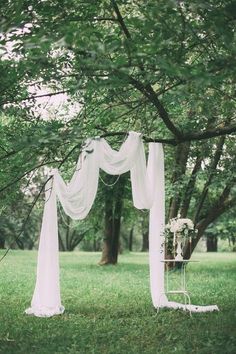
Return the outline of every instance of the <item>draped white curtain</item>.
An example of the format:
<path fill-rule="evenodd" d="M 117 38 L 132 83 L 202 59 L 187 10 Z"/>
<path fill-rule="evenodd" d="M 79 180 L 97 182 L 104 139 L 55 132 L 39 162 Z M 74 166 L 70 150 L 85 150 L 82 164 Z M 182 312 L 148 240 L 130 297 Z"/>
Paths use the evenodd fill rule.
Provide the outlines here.
<path fill-rule="evenodd" d="M 87 216 L 93 204 L 97 191 L 100 168 L 111 175 L 119 175 L 130 170 L 133 201 L 135 207 L 139 209 L 150 209 L 149 232 L 149 243 L 150 285 L 153 304 L 156 308 L 164 306 L 173 307 L 178 305 L 169 303 L 164 293 L 164 265 L 162 261 L 164 257 L 163 242 L 163 231 L 165 219 L 164 172 L 164 160 L 162 143 L 149 143 L 149 154 L 147 166 L 141 134 L 130 132 L 126 140 L 118 151 L 113 150 L 104 139 L 88 139 L 79 158 L 73 177 L 69 183 L 65 183 L 57 170 L 53 170 L 53 179 L 46 184 L 45 205 L 41 230 L 38 255 L 37 276 L 36 284 L 30 308 L 26 310 L 26 314 L 32 314 L 36 316 L 47 317 L 62 313 L 65 308 L 61 305 L 59 277 L 58 242 L 56 194 L 66 214 L 74 219 L 81 220 Z"/>

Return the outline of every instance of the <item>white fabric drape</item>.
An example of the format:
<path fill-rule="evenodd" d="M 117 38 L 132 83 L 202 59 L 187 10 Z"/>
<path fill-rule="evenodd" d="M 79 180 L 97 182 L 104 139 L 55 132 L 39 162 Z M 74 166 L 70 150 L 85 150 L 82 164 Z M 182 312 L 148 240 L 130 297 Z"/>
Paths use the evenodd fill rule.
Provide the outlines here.
<path fill-rule="evenodd" d="M 149 181 L 146 167 L 146 163 L 144 147 L 141 139 L 141 135 L 131 131 L 128 138 L 122 145 L 119 151 L 113 150 L 104 139 L 87 140 L 86 144 L 77 164 L 77 168 L 70 182 L 66 184 L 61 177 L 58 170 L 54 170 L 54 182 L 58 197 L 67 215 L 74 219 L 80 220 L 85 218 L 89 212 L 93 204 L 97 192 L 99 172 L 99 168 L 112 175 L 119 175 L 131 170 L 131 176 L 132 191 L 134 206 L 139 209 L 149 209 L 152 203 L 151 192 L 149 186 Z"/>
<path fill-rule="evenodd" d="M 150 209 L 149 232 L 149 245 L 150 283 L 152 299 L 154 307 L 171 306 L 164 294 L 164 264 L 160 261 L 164 258 L 163 241 L 163 231 L 165 220 L 164 170 L 164 158 L 162 144 L 154 143 L 149 143 L 149 155 L 147 167 L 144 148 L 141 135 L 131 131 L 128 137 L 121 147 L 119 151 L 113 150 L 104 139 L 88 139 L 79 158 L 76 169 L 70 182 L 66 184 L 56 168 L 53 173 L 53 179 L 46 186 L 46 199 L 41 231 L 38 255 L 37 278 L 33 297 L 30 308 L 26 310 L 26 314 L 32 314 L 36 316 L 49 317 L 53 315 L 63 313 L 64 308 L 61 304 L 59 278 L 58 246 L 57 213 L 56 194 L 66 214 L 74 219 L 81 220 L 87 216 L 93 204 L 97 191 L 100 168 L 111 175 L 119 175 L 130 170 L 133 201 L 135 207 L 139 209 Z"/>
<path fill-rule="evenodd" d="M 61 304 L 59 278 L 59 273 L 58 240 L 56 198 L 55 189 L 51 180 L 45 185 L 45 203 L 40 239 L 38 254 L 37 279 L 35 288 L 30 308 L 26 310 L 26 314 L 32 314 L 39 317 L 49 317 L 58 314 L 63 313 L 64 308 Z"/>
<path fill-rule="evenodd" d="M 159 307 L 161 302 L 162 306 L 166 305 L 168 301 L 164 293 L 164 263 L 162 262 L 164 259 L 164 238 L 165 214 L 165 194 L 164 171 L 164 157 L 162 145 L 154 143 L 149 143 L 149 154 L 150 160 L 154 162 L 149 167 L 149 172 L 152 177 L 151 180 L 151 188 L 153 192 L 153 203 L 150 211 L 149 222 L 149 256 L 150 278 L 150 282 L 152 301 L 155 308 Z"/>

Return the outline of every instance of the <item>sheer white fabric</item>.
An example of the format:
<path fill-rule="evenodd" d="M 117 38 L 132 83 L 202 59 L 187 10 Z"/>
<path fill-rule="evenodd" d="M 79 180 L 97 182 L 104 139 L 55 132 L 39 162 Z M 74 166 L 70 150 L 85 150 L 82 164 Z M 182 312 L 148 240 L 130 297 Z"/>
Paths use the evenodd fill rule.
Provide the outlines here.
<path fill-rule="evenodd" d="M 73 219 L 81 220 L 85 218 L 88 214 L 92 206 L 97 192 L 99 172 L 99 151 L 96 145 L 99 143 L 95 140 L 91 140 L 84 151 L 80 155 L 77 165 L 76 170 L 70 182 L 66 184 L 60 175 L 57 169 L 54 170 L 54 182 L 58 197 L 61 203 L 66 214 Z"/>
<path fill-rule="evenodd" d="M 149 166 L 149 173 L 152 178 L 150 178 L 151 182 L 151 188 L 153 192 L 153 204 L 150 211 L 149 222 L 149 256 L 150 278 L 150 282 L 152 301 L 155 308 L 160 307 L 160 299 L 163 306 L 168 303 L 167 298 L 164 293 L 164 263 L 160 261 L 164 260 L 164 239 L 163 235 L 165 223 L 165 195 L 164 172 L 164 158 L 163 149 L 161 144 L 157 145 L 156 143 L 149 143 L 149 153 L 150 161 L 154 161 Z"/>
<path fill-rule="evenodd" d="M 152 299 L 154 307 L 171 306 L 164 293 L 164 264 L 160 261 L 164 259 L 163 240 L 163 231 L 165 220 L 164 166 L 164 157 L 162 143 L 149 143 L 149 155 L 147 167 L 144 148 L 140 134 L 131 131 L 128 137 L 121 147 L 119 151 L 113 150 L 104 139 L 88 139 L 79 158 L 76 169 L 70 182 L 66 184 L 56 168 L 53 172 L 53 179 L 46 186 L 46 199 L 41 231 L 38 255 L 37 278 L 33 297 L 30 308 L 26 310 L 26 314 L 32 314 L 36 316 L 49 317 L 63 312 L 64 308 L 61 304 L 59 278 L 58 245 L 57 216 L 56 194 L 66 214 L 74 219 L 81 220 L 87 216 L 93 204 L 97 191 L 100 168 L 111 175 L 119 175 L 130 170 L 133 201 L 135 207 L 139 209 L 150 209 L 149 232 L 149 245 L 150 283 Z"/>
<path fill-rule="evenodd" d="M 38 254 L 37 279 L 35 288 L 31 304 L 31 308 L 27 309 L 25 313 L 41 317 L 49 317 L 54 315 L 63 313 L 64 308 L 61 304 L 59 278 L 58 239 L 57 213 L 55 189 L 51 180 L 45 185 L 45 204 L 40 239 Z"/>
<path fill-rule="evenodd" d="M 134 206 L 139 209 L 145 208 L 149 209 L 152 203 L 149 185 L 149 180 L 147 174 L 145 154 L 144 148 L 140 134 L 131 131 L 128 138 L 122 145 L 119 151 L 113 150 L 104 139 L 87 140 L 86 144 L 77 164 L 77 168 L 70 182 L 66 184 L 61 177 L 58 170 L 54 170 L 54 182 L 58 197 L 67 215 L 74 219 L 84 219 L 89 212 L 93 204 L 97 192 L 99 172 L 99 167 L 107 173 L 114 175 L 119 175 L 131 170 L 131 176 L 132 191 Z"/>

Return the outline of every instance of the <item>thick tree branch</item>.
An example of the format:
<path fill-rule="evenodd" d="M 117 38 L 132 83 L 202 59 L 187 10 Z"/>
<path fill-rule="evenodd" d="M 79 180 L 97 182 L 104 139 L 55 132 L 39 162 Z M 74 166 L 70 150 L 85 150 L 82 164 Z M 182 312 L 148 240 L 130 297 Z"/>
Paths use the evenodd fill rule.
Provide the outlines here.
<path fill-rule="evenodd" d="M 231 185 L 226 186 L 219 198 L 216 202 L 211 208 L 208 212 L 207 216 L 200 221 L 199 222 L 196 226 L 198 230 L 198 232 L 197 237 L 193 238 L 192 243 L 188 243 L 185 248 L 184 253 L 184 259 L 189 259 L 198 242 L 204 233 L 204 232 L 207 228 L 209 224 L 213 222 L 224 213 L 236 204 L 236 197 L 232 198 L 228 198 L 233 184 L 233 181 Z"/>
<path fill-rule="evenodd" d="M 139 81 L 131 77 L 129 77 L 129 79 L 132 85 L 137 89 L 145 96 L 147 97 L 152 104 L 156 107 L 159 114 L 159 115 L 168 129 L 172 132 L 177 139 L 181 139 L 182 135 L 182 134 L 175 126 L 171 121 L 169 117 L 168 113 L 158 98 L 158 96 L 156 92 L 152 88 L 151 84 L 144 85 Z M 131 40 L 131 35 L 126 25 L 115 0 L 111 1 L 121 27 L 127 39 Z M 145 71 L 144 67 L 142 63 L 139 63 L 139 67 L 143 73 Z"/>
<path fill-rule="evenodd" d="M 175 145 L 176 145 L 176 141 L 173 139 L 158 139 L 146 137 L 145 135 L 142 135 L 143 140 L 148 143 L 151 142 L 157 142 L 166 144 Z M 101 135 L 100 134 L 100 138 L 103 138 L 115 136 L 125 136 L 129 133 L 124 131 L 122 132 L 107 132 Z"/>
<path fill-rule="evenodd" d="M 191 141 L 198 140 L 196 141 L 207 139 L 230 134 L 236 132 L 236 124 L 230 124 L 232 125 L 222 127 L 218 127 L 211 129 L 207 129 L 198 133 L 194 133 L 184 134 L 182 140 L 183 141 Z"/>
<path fill-rule="evenodd" d="M 208 129 L 199 133 L 194 133 L 184 134 L 182 138 L 179 140 L 172 138 L 151 138 L 144 135 L 143 136 L 143 140 L 146 142 L 160 142 L 169 145 L 175 146 L 181 143 L 193 141 L 198 141 L 216 137 L 230 134 L 235 133 L 236 133 L 236 124 L 233 124 L 227 127 L 211 129 Z M 127 130 L 126 132 L 122 131 L 123 132 L 107 132 L 104 134 L 100 136 L 102 137 L 117 136 L 127 135 L 128 134 Z"/>
<path fill-rule="evenodd" d="M 160 101 L 157 94 L 155 92 L 150 84 L 146 85 L 142 84 L 141 82 L 137 80 L 132 77 L 128 76 L 130 83 L 139 91 L 146 97 L 147 97 L 150 102 L 155 106 L 158 112 L 160 117 L 170 132 L 172 132 L 174 136 L 175 136 L 177 141 L 183 141 L 183 135 L 176 127 L 172 122 L 169 117 L 168 113 Z"/>

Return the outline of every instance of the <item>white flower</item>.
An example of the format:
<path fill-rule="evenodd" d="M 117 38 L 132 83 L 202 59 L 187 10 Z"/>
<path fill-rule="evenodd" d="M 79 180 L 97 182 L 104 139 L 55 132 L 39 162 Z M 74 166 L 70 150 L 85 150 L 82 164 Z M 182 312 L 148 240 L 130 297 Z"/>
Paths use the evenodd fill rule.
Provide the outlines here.
<path fill-rule="evenodd" d="M 185 218 L 174 218 L 170 220 L 166 227 L 166 228 L 170 229 L 170 231 L 174 233 L 177 232 L 181 232 L 186 229 L 190 230 L 194 230 L 194 225 L 191 219 Z"/>

